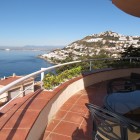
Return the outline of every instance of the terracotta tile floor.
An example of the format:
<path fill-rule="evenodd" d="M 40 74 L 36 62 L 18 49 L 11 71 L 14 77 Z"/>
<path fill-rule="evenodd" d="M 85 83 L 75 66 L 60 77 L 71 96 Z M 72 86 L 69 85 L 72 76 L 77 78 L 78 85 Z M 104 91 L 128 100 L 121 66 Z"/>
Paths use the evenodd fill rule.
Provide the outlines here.
<path fill-rule="evenodd" d="M 106 83 L 104 82 L 99 84 L 93 85 L 89 87 L 84 90 L 80 91 L 68 100 L 61 108 L 58 112 L 55 117 L 52 121 L 47 127 L 42 138 L 42 140 L 91 140 L 92 129 L 91 118 L 89 117 L 89 113 L 87 108 L 85 107 L 85 103 L 86 103 L 90 102 L 98 105 L 102 105 L 103 103 L 103 99 L 106 93 Z M 40 91 L 33 93 L 29 94 L 22 98 L 18 98 L 14 100 L 2 110 L 3 115 L 0 118 L 0 140 L 25 140 L 31 127 L 34 123 L 36 120 L 39 113 L 48 102 L 53 96 L 53 94 L 48 92 L 46 95 L 46 91 Z"/>
<path fill-rule="evenodd" d="M 4 108 L 2 110 L 0 113 L 4 113 L 3 114 L 0 118 L 0 140 L 25 140 L 32 126 L 36 120 L 38 116 L 38 115 L 43 108 L 48 102 L 49 100 L 48 96 L 50 96 L 50 94 L 40 90 L 33 93 L 31 93 L 27 95 L 22 98 L 18 98 L 14 100 L 10 103 Z"/>
<path fill-rule="evenodd" d="M 92 140 L 92 124 L 88 109 L 85 107 L 85 103 L 89 103 L 88 102 L 98 105 L 102 106 L 104 97 L 106 94 L 106 82 L 94 85 L 93 85 L 89 87 L 84 90 L 78 92 L 77 94 L 72 97 L 62 106 L 58 112 L 55 117 L 47 127 L 45 131 L 44 135 L 42 139 L 45 140 Z"/>

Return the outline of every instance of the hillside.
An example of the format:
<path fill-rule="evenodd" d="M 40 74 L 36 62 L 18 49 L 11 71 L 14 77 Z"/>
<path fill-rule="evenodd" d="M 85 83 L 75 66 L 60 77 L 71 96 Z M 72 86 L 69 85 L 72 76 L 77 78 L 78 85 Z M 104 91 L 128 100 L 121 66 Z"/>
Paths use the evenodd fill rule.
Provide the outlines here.
<path fill-rule="evenodd" d="M 99 34 L 95 34 L 89 35 L 80 40 L 78 40 L 70 44 L 62 49 L 58 49 L 54 50 L 47 54 L 42 54 L 44 55 L 40 56 L 41 58 L 45 59 L 54 63 L 58 63 L 75 60 L 90 58 L 94 58 L 96 56 L 100 55 L 104 55 L 108 57 L 115 57 L 115 58 L 120 56 L 120 52 L 123 52 L 125 48 L 130 47 L 128 46 L 132 45 L 135 47 L 140 47 L 140 36 L 128 36 L 119 34 L 115 32 L 109 31 L 107 31 Z"/>

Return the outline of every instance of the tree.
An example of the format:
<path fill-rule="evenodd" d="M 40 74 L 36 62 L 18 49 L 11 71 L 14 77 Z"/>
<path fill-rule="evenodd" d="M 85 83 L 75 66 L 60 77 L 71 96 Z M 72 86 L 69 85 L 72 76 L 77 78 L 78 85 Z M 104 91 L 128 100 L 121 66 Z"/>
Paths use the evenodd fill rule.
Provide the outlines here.
<path fill-rule="evenodd" d="M 121 57 L 139 57 L 140 55 L 140 48 L 135 48 L 132 44 L 131 46 L 125 49 L 124 52 L 121 53 Z"/>

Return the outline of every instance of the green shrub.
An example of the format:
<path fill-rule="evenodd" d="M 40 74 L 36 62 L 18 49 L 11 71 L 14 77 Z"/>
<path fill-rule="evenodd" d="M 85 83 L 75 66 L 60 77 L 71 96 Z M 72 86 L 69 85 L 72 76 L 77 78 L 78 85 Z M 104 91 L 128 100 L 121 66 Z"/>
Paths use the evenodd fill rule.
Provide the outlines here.
<path fill-rule="evenodd" d="M 55 75 L 52 73 L 50 73 L 46 74 L 43 80 L 45 90 L 46 89 L 52 89 L 62 83 L 68 79 L 72 79 L 72 78 L 77 76 L 81 74 L 82 69 L 81 66 L 77 66 L 79 67 L 75 67 L 71 69 L 63 71 L 63 72 L 56 75 Z"/>
<path fill-rule="evenodd" d="M 130 64 L 130 61 L 126 60 L 118 60 L 114 61 L 111 63 L 110 64 L 111 67 L 116 68 L 131 68 L 140 67 L 140 62 L 136 61 L 132 61 Z"/>

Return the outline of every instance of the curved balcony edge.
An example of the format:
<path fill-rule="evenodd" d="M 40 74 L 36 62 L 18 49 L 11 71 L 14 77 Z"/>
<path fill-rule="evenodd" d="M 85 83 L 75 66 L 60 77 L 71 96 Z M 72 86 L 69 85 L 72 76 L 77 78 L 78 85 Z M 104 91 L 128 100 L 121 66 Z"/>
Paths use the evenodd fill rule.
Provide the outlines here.
<path fill-rule="evenodd" d="M 48 125 L 55 116 L 55 115 L 65 102 L 79 91 L 84 89 L 89 86 L 97 83 L 109 80 L 116 78 L 127 77 L 133 72 L 138 73 L 140 73 L 140 68 L 126 68 L 124 69 L 108 69 L 100 70 L 84 75 L 82 75 L 78 77 L 68 81 L 64 83 L 55 89 L 52 93 L 53 94 L 54 94 L 44 108 L 43 108 L 35 122 L 32 126 L 29 133 L 28 132 L 27 140 L 33 139 L 36 140 L 40 139 L 46 127 L 46 125 Z M 47 90 L 46 93 L 47 95 Z"/>

